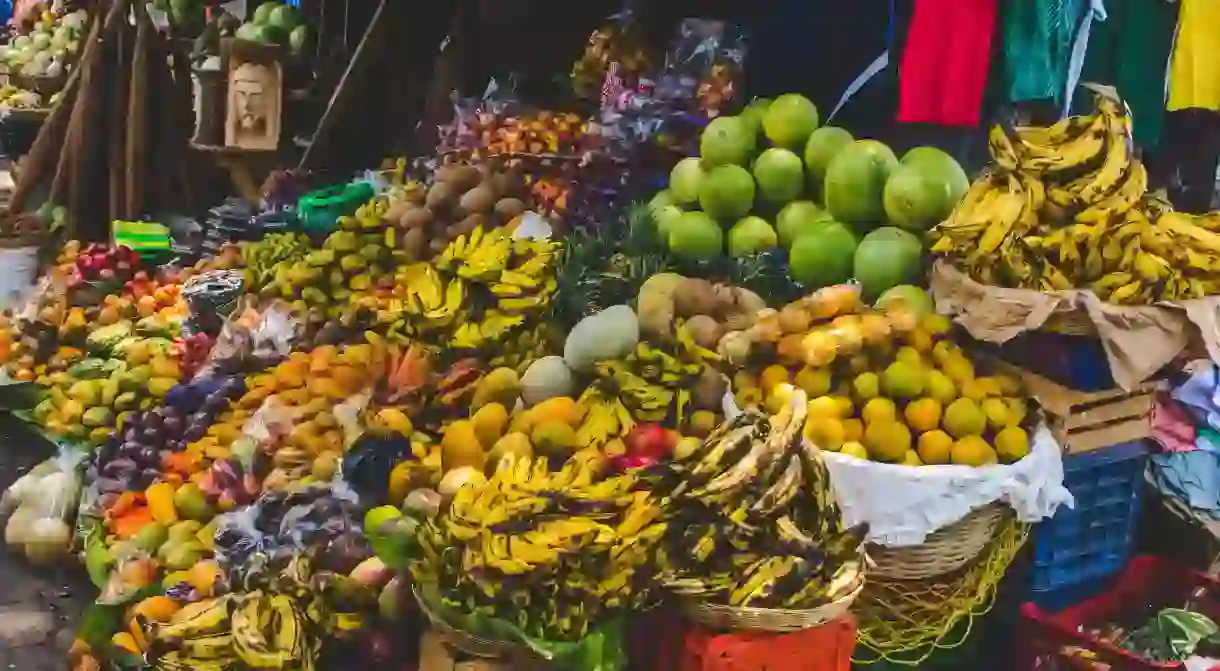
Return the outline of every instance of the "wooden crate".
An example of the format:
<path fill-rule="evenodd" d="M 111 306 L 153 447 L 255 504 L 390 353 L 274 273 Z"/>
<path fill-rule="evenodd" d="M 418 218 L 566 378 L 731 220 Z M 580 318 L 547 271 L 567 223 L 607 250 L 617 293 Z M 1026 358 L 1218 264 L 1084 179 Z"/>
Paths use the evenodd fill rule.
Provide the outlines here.
<path fill-rule="evenodd" d="M 1152 432 L 1151 417 L 1156 393 L 1163 388 L 1163 383 L 1158 381 L 1146 382 L 1133 391 L 1118 389 L 1093 392 L 1084 392 L 1072 390 L 1034 373 L 1010 366 L 1003 366 L 1020 376 L 1028 392 L 1041 405 L 1052 432 L 1066 453 L 1079 453 L 1150 437 Z"/>

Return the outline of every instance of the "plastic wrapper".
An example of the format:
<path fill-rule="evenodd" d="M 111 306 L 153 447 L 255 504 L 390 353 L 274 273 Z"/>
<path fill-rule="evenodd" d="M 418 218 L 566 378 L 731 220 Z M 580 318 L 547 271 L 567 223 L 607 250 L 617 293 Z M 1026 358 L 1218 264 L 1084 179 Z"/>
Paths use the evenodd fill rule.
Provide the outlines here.
<path fill-rule="evenodd" d="M 645 142 L 653 142 L 685 155 L 697 155 L 699 134 L 707 121 L 729 109 L 736 96 L 746 53 L 745 36 L 737 27 L 708 19 L 686 19 L 679 24 L 678 32 L 668 51 L 661 71 L 631 84 L 613 70 L 607 72 L 602 88 L 602 101 L 598 131 L 610 141 L 610 149 L 616 157 L 633 157 Z"/>
<path fill-rule="evenodd" d="M 295 556 L 308 551 L 315 559 L 317 569 L 347 574 L 372 553 L 362 534 L 360 520 L 361 510 L 354 492 L 340 485 L 332 486 L 315 485 L 289 493 L 265 491 L 251 506 L 218 517 L 215 557 L 235 585 L 250 585 L 261 576 L 280 571 Z"/>
<path fill-rule="evenodd" d="M 11 551 L 23 553 L 30 562 L 37 564 L 50 564 L 67 555 L 72 541 L 74 520 L 82 487 L 79 471 L 83 453 L 62 449 L 58 455 L 39 464 L 12 484 L 0 498 L 0 514 L 8 515 L 5 527 L 5 542 Z"/>
<path fill-rule="evenodd" d="M 506 86 L 501 86 L 497 80 L 491 79 L 481 97 L 460 97 L 455 91 L 452 96 L 453 119 L 439 128 L 438 141 L 438 153 L 442 154 L 459 151 L 467 151 L 482 147 L 483 129 L 500 116 L 506 116 L 518 113 L 521 105 L 515 98 L 515 80 L 510 77 Z"/>
<path fill-rule="evenodd" d="M 265 369 L 283 360 L 290 352 L 303 333 L 303 326 L 293 318 L 290 307 L 278 300 L 260 311 L 250 304 L 231 315 L 212 348 L 207 361 L 200 369 L 196 376 L 211 377 L 235 374 L 244 374 Z"/>
<path fill-rule="evenodd" d="M 235 270 L 217 270 L 193 277 L 183 287 L 182 294 L 190 310 L 190 316 L 186 324 L 191 331 L 212 334 L 219 333 L 225 322 L 237 307 L 244 290 L 243 273 Z"/>
<path fill-rule="evenodd" d="M 368 507 L 390 504 L 399 505 L 401 501 L 393 502 L 389 501 L 389 484 L 391 471 L 402 461 L 413 458 L 410 438 L 397 434 L 386 435 L 366 434 L 355 441 L 344 456 L 341 471 L 343 479 L 359 496 L 361 503 Z"/>
<path fill-rule="evenodd" d="M 573 92 L 581 99 L 598 100 L 602 92 L 600 87 L 607 73 L 613 73 L 628 85 L 633 87 L 643 73 L 651 71 L 652 59 L 646 48 L 645 40 L 636 21 L 634 12 L 629 8 L 625 9 L 610 17 L 606 24 L 591 33 L 582 56 L 574 65 L 571 76 Z"/>

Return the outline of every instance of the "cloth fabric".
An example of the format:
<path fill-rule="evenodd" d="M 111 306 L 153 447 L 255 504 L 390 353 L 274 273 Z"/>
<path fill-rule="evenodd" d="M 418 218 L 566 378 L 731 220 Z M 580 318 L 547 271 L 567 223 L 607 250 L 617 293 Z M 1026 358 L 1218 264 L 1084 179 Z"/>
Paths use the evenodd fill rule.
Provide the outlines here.
<path fill-rule="evenodd" d="M 1163 495 L 1173 498 L 1193 512 L 1212 519 L 1220 519 L 1220 454 L 1208 448 L 1187 452 L 1176 452 L 1151 455 L 1147 478 Z"/>
<path fill-rule="evenodd" d="M 1005 0 L 1003 21 L 1005 33 L 1003 37 L 1006 75 L 1009 85 L 1009 101 L 1046 100 L 1061 102 L 1068 77 L 1069 64 L 1078 29 L 1087 11 L 1091 11 L 1089 0 Z"/>
<path fill-rule="evenodd" d="M 1108 18 L 1103 22 L 1093 21 L 1081 81 L 1113 85 L 1132 109 L 1134 138 L 1137 146 L 1147 149 L 1155 148 L 1161 141 L 1166 105 L 1165 95 L 1166 79 L 1178 18 L 1178 5 L 1161 0 L 1106 0 Z M 1093 111 L 1094 103 L 1090 96 L 1077 94 L 1073 106 L 1074 112 L 1087 114 Z"/>
<path fill-rule="evenodd" d="M 1158 398 L 1153 410 L 1152 421 L 1153 436 L 1166 452 L 1182 452 L 1197 450 L 1197 433 L 1193 419 L 1190 414 L 1171 398 Z"/>
<path fill-rule="evenodd" d="M 1220 111 L 1220 3 L 1215 0 L 1180 0 L 1180 15 L 1170 74 L 1168 103 L 1167 109 L 1171 111 L 1198 108 Z"/>
<path fill-rule="evenodd" d="M 917 0 L 907 35 L 899 72 L 899 96 L 898 121 L 904 123 L 928 123 L 952 126 L 974 126 L 978 124 L 990 64 L 999 0 Z"/>
<path fill-rule="evenodd" d="M 1220 367 L 1214 364 L 1208 364 L 1196 371 L 1182 384 L 1172 391 L 1172 398 L 1194 417 L 1197 426 L 1214 430 L 1220 430 Z"/>

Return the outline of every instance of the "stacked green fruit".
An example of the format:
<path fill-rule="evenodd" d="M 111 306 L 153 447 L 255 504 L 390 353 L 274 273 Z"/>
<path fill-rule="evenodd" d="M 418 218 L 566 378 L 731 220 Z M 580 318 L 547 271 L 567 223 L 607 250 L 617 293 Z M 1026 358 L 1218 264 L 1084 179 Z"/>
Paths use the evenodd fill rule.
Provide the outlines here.
<path fill-rule="evenodd" d="M 932 147 L 913 148 L 900 162 L 888 147 L 874 140 L 855 140 L 845 129 L 819 126 L 816 106 L 801 96 L 788 93 L 771 102 L 755 101 L 738 116 L 720 117 L 709 124 L 701 137 L 700 156 L 683 159 L 672 169 L 668 188 L 655 196 L 648 206 L 657 239 L 673 254 L 686 260 L 707 261 L 724 255 L 747 258 L 777 247 L 787 250 L 792 279 L 812 289 L 858 278 L 866 295 L 874 298 L 895 285 L 917 280 L 922 270 L 922 233 L 945 218 L 961 198 L 969 181 L 955 159 Z"/>
<path fill-rule="evenodd" d="M 287 46 L 295 56 L 304 53 L 311 39 L 310 27 L 305 22 L 298 8 L 282 2 L 268 1 L 258 6 L 245 24 L 241 25 L 236 32 L 236 38 L 240 40 L 268 45 Z"/>
<path fill-rule="evenodd" d="M 404 240 L 403 231 L 384 217 L 391 205 L 387 199 L 378 198 L 360 207 L 354 215 L 340 218 L 337 229 L 326 238 L 321 248 L 302 253 L 306 249 L 299 238 L 295 238 L 272 255 L 285 254 L 287 258 L 273 266 L 271 281 L 261 288 L 262 295 L 290 299 L 298 311 L 307 315 L 310 323 L 319 324 L 340 318 L 351 305 L 374 294 L 380 285 L 390 281 L 395 266 L 409 262 L 410 258 L 403 247 Z"/>

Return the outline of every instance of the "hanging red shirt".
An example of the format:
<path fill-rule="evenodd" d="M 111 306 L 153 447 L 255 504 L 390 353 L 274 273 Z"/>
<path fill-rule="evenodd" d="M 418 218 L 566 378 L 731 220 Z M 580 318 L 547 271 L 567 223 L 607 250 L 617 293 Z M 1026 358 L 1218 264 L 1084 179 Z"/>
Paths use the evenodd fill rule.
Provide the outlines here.
<path fill-rule="evenodd" d="M 898 121 L 905 123 L 928 123 L 955 126 L 976 126 L 979 122 L 981 107 L 988 76 L 999 0 L 917 0 L 900 63 Z"/>

